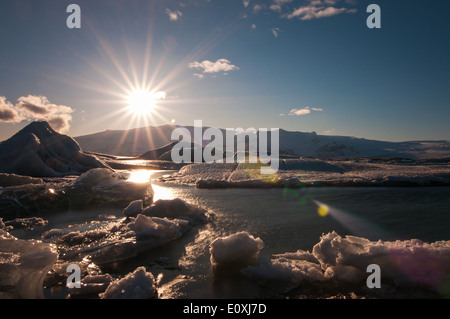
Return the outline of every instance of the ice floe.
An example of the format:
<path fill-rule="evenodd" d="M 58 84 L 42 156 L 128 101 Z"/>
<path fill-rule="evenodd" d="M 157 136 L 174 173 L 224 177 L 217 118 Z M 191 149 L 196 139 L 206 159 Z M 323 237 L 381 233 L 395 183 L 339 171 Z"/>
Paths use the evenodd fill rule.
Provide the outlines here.
<path fill-rule="evenodd" d="M 442 241 L 431 243 L 425 243 L 417 239 L 390 241 L 371 241 L 365 238 L 350 236 L 343 237 L 334 232 L 323 235 L 318 243 L 313 247 L 312 252 L 300 251 L 276 255 L 271 259 L 264 257 L 259 258 L 257 266 L 250 265 L 241 271 L 247 275 L 261 282 L 286 292 L 308 282 L 333 282 L 343 284 L 349 284 L 359 287 L 366 287 L 366 280 L 370 274 L 366 271 L 368 266 L 374 264 L 379 266 L 381 270 L 381 280 L 384 285 L 396 287 L 418 287 L 434 291 L 442 290 L 450 273 L 450 241 Z"/>
<path fill-rule="evenodd" d="M 51 180 L 44 184 L 30 184 L 8 187 L 0 189 L 0 213 L 5 217 L 13 217 L 36 214 L 46 211 L 66 210 L 70 208 L 91 209 L 93 208 L 104 207 L 122 206 L 136 200 L 142 200 L 145 205 L 151 205 L 153 198 L 153 190 L 150 182 L 144 183 L 135 183 L 128 180 L 127 174 L 107 168 L 96 168 L 88 171 L 77 177 L 77 176 L 71 178 L 67 177 L 60 180 Z"/>
<path fill-rule="evenodd" d="M 294 188 L 312 186 L 427 186 L 431 185 L 435 186 L 450 185 L 450 166 L 448 160 L 417 160 L 365 158 L 346 160 L 327 160 L 303 158 L 296 159 L 280 159 L 280 168 L 271 174 L 260 174 L 261 164 L 251 164 L 247 163 L 235 164 L 223 164 L 217 163 L 213 164 L 201 163 L 187 165 L 174 174 L 160 178 L 164 182 L 177 183 L 195 185 L 199 188 L 225 188 L 229 187 L 250 188 L 269 188 L 290 186 Z"/>
<path fill-rule="evenodd" d="M 259 238 L 255 238 L 247 232 L 240 232 L 224 237 L 220 237 L 213 241 L 210 246 L 211 262 L 214 264 L 222 265 L 245 264 L 251 263 L 257 258 L 260 251 L 264 246 L 263 241 Z"/>
<path fill-rule="evenodd" d="M 151 299 L 157 297 L 157 288 L 155 283 L 155 279 L 152 273 L 146 271 L 145 267 L 138 267 L 134 272 L 130 273 L 123 278 L 112 282 L 108 287 L 105 292 L 100 295 L 101 298 L 106 299 Z"/>
<path fill-rule="evenodd" d="M 3 230 L 0 230 L 0 298 L 21 298 L 28 299 L 43 298 L 43 285 L 44 279 L 48 271 L 57 260 L 58 254 L 55 245 L 49 244 L 34 240 L 24 240 L 18 239 Z"/>

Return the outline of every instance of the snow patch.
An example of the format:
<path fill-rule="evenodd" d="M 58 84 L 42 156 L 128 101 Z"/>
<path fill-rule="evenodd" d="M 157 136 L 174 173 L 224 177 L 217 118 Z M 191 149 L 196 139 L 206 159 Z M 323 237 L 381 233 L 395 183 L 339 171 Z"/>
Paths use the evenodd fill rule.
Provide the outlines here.
<path fill-rule="evenodd" d="M 157 297 L 157 288 L 156 288 L 154 276 L 143 267 L 138 267 L 134 272 L 130 273 L 123 278 L 119 280 L 112 282 L 108 287 L 104 293 L 99 296 L 104 299 L 153 299 Z"/>

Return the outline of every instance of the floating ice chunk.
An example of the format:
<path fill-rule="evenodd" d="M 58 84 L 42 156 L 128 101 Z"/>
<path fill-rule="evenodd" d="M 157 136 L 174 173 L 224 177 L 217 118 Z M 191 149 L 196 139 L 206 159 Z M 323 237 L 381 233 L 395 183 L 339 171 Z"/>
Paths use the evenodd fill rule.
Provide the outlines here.
<path fill-rule="evenodd" d="M 154 238 L 160 241 L 167 241 L 181 237 L 183 231 L 188 225 L 188 221 L 178 220 L 170 220 L 166 218 L 153 217 L 149 217 L 144 215 L 139 214 L 136 219 L 128 224 L 128 227 L 136 233 L 136 239 Z"/>
<path fill-rule="evenodd" d="M 85 258 L 99 265 L 109 264 L 115 262 L 126 260 L 134 257 L 140 252 L 159 246 L 167 242 L 181 237 L 190 226 L 188 221 L 179 219 L 170 220 L 166 218 L 150 217 L 139 214 L 136 218 L 124 218 L 116 220 L 98 222 L 94 224 L 83 224 L 79 226 L 61 230 L 55 230 L 44 234 L 43 236 L 57 244 L 60 251 L 60 258 L 64 260 L 81 260 Z"/>
<path fill-rule="evenodd" d="M 363 269 L 359 269 L 353 266 L 345 265 L 337 265 L 335 266 L 331 266 L 326 269 L 324 275 L 328 279 L 334 279 L 339 281 L 355 283 L 359 283 L 364 282 L 368 275 Z"/>
<path fill-rule="evenodd" d="M 259 257 L 257 266 L 249 266 L 242 270 L 243 273 L 264 283 L 284 292 L 286 292 L 298 286 L 303 280 L 316 281 L 324 281 L 325 279 L 323 272 L 321 269 L 320 264 L 304 260 L 299 259 L 277 258 L 279 259 L 270 260 L 267 258 Z"/>
<path fill-rule="evenodd" d="M 127 180 L 127 176 L 106 168 L 99 168 L 90 170 L 82 175 L 64 189 L 68 196 L 72 205 L 78 205 L 87 206 L 93 204 L 105 204 L 105 205 L 129 203 L 136 200 L 143 200 L 143 203 L 148 205 L 152 202 L 153 194 L 151 183 L 134 183 Z"/>
<path fill-rule="evenodd" d="M 36 227 L 42 227 L 47 225 L 48 221 L 41 218 L 36 217 L 33 217 L 29 218 L 18 218 L 10 221 L 6 221 L 4 225 L 9 226 L 13 228 L 21 228 L 27 230 L 31 230 Z"/>
<path fill-rule="evenodd" d="M 137 200 L 132 202 L 123 210 L 123 214 L 128 217 L 134 217 L 141 213 L 143 209 L 143 200 Z"/>
<path fill-rule="evenodd" d="M 95 263 L 99 265 L 109 264 L 114 262 L 126 260 L 136 256 L 138 254 L 138 250 L 136 240 L 132 238 L 126 239 L 118 239 L 114 241 L 104 241 L 92 247 L 86 247 L 86 249 L 91 249 L 93 250 L 87 258 L 91 260 Z"/>
<path fill-rule="evenodd" d="M 252 263 L 257 257 L 260 251 L 264 246 L 263 241 L 259 238 L 255 238 L 247 232 L 239 232 L 226 237 L 218 238 L 212 242 L 210 246 L 211 260 L 212 264 L 245 264 Z"/>
<path fill-rule="evenodd" d="M 113 170 L 104 168 L 95 168 L 97 169 L 92 169 L 83 174 L 75 180 L 74 184 L 79 185 L 83 184 L 85 185 L 96 186 L 105 185 L 115 183 L 126 180 L 126 178 L 124 175 L 116 173 Z"/>
<path fill-rule="evenodd" d="M 181 218 L 185 217 L 188 218 L 195 223 L 202 222 L 207 222 L 213 217 L 213 213 L 209 212 L 205 208 L 190 204 L 179 198 L 176 198 L 172 200 L 159 200 L 143 210 L 142 213 L 144 215 L 158 217 L 177 218 Z"/>
<path fill-rule="evenodd" d="M 442 241 L 431 243 L 425 243 L 417 239 L 390 241 L 371 241 L 365 238 L 350 236 L 342 237 L 335 232 L 322 235 L 320 240 L 313 248 L 312 253 L 299 250 L 294 253 L 286 253 L 275 255 L 271 260 L 260 257 L 256 266 L 249 266 L 241 271 L 247 275 L 284 292 L 299 286 L 304 281 L 332 281 L 338 284 L 344 283 L 356 287 L 366 287 L 366 280 L 370 274 L 367 271 L 367 267 L 372 264 L 378 265 L 381 270 L 382 285 L 391 285 L 399 287 L 419 287 L 440 292 L 444 287 L 447 279 L 450 275 L 450 241 Z"/>
<path fill-rule="evenodd" d="M 114 279 L 108 273 L 103 275 L 88 275 L 81 279 L 80 286 L 79 288 L 70 288 L 70 294 L 74 296 L 87 295 L 99 294 L 105 292 L 105 291 Z"/>
<path fill-rule="evenodd" d="M 350 236 L 342 237 L 333 232 L 322 236 L 320 242 L 313 247 L 313 254 L 321 263 L 322 269 L 326 270 L 326 276 L 330 278 L 347 280 L 356 283 L 361 282 L 362 278 L 367 276 L 366 270 L 368 265 L 375 264 L 380 265 L 382 277 L 399 285 L 410 284 L 421 285 L 430 288 L 436 288 L 442 285 L 450 272 L 450 241 L 444 241 L 432 243 L 425 243 L 419 240 L 391 241 L 370 241 L 364 238 Z"/>
<path fill-rule="evenodd" d="M 54 245 L 50 244 L 46 244 L 39 241 L 31 240 L 27 241 L 18 239 L 3 230 L 0 230 L 0 298 L 19 298 L 28 299 L 43 298 L 43 281 L 48 271 L 57 260 L 58 254 Z"/>
<path fill-rule="evenodd" d="M 112 282 L 108 287 L 104 293 L 99 296 L 104 299 L 150 299 L 157 298 L 157 290 L 154 277 L 151 273 L 147 272 L 144 267 L 139 267 L 132 273 L 130 273 L 123 278 L 119 280 Z"/>
<path fill-rule="evenodd" d="M 41 236 L 42 239 L 47 239 L 55 237 L 60 237 L 65 234 L 64 230 L 60 229 L 51 229 L 51 230 L 44 232 Z"/>
<path fill-rule="evenodd" d="M 312 253 L 308 251 L 299 250 L 296 252 L 290 252 L 279 254 L 274 255 L 274 257 L 279 258 L 284 258 L 296 260 L 302 260 L 307 261 L 313 263 L 320 264 L 320 263 L 317 259 Z"/>

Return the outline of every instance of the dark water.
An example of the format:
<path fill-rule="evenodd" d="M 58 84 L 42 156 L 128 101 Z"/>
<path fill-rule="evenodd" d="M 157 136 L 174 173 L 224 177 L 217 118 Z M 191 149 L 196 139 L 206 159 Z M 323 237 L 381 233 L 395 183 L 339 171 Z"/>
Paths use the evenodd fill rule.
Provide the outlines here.
<path fill-rule="evenodd" d="M 215 238 L 242 231 L 246 231 L 264 241 L 265 246 L 260 254 L 269 257 L 273 254 L 296 251 L 299 249 L 311 251 L 314 245 L 319 241 L 322 234 L 334 231 L 341 235 L 355 235 L 374 240 L 403 240 L 415 238 L 428 242 L 443 240 L 450 240 L 450 187 L 388 188 L 310 188 L 298 190 L 288 189 L 197 189 L 193 187 L 154 183 L 156 198 L 169 198 L 180 197 L 188 202 L 204 206 L 215 212 L 216 216 L 215 222 L 194 230 L 181 240 L 170 247 L 160 249 L 159 254 L 168 256 L 171 261 L 180 267 L 179 271 L 165 273 L 166 280 L 176 279 L 173 283 L 168 283 L 163 292 L 169 298 L 244 298 L 257 296 L 264 297 L 267 293 L 254 283 L 236 273 L 228 276 L 210 267 L 208 246 Z M 325 216 L 319 215 L 319 207 L 327 207 Z"/>

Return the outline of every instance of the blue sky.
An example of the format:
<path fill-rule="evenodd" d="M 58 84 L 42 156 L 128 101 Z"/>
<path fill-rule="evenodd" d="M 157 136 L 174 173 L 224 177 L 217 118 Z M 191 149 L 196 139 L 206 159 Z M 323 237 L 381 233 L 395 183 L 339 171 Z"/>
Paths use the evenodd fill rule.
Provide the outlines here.
<path fill-rule="evenodd" d="M 194 120 L 202 120 L 205 126 L 225 128 L 272 128 L 395 141 L 434 139 L 450 139 L 449 121 L 450 117 L 450 2 L 441 0 L 426 1 L 348 0 L 208 0 L 151 1 L 147 0 L 107 1 L 3 0 L 0 5 L 0 140 L 6 139 L 32 120 L 45 119 L 67 134 L 77 136 L 105 130 L 168 124 L 193 125 Z M 152 112 L 139 116 L 129 111 L 127 97 L 140 87 L 145 87 L 154 92 L 162 92 Z M 372 2 L 381 7 L 381 29 L 370 29 L 366 27 L 367 7 Z M 73 2 L 81 7 L 81 29 L 68 29 L 66 8 Z"/>

